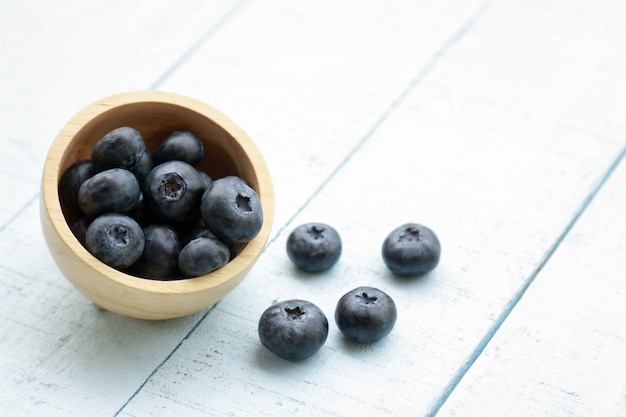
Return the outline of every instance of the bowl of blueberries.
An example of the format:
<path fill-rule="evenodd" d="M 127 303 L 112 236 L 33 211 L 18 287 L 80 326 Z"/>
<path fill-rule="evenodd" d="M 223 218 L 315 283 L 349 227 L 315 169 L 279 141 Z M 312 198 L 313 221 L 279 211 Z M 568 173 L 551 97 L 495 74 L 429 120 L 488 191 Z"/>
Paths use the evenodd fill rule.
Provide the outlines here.
<path fill-rule="evenodd" d="M 55 263 L 74 287 L 98 306 L 129 317 L 156 320 L 174 318 L 196 313 L 216 303 L 241 283 L 260 255 L 268 239 L 273 218 L 274 202 L 273 188 L 267 166 L 258 148 L 240 127 L 219 111 L 203 102 L 174 93 L 159 91 L 136 91 L 106 97 L 84 108 L 68 121 L 51 144 L 43 170 L 40 203 L 42 231 Z"/>

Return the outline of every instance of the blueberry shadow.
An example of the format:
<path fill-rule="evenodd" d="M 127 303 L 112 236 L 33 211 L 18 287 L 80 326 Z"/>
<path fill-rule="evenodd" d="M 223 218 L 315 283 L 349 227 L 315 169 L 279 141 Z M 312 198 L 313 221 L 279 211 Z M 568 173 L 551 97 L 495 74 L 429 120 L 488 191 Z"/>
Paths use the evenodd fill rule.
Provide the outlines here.
<path fill-rule="evenodd" d="M 311 357 L 299 360 L 289 360 L 283 359 L 275 355 L 262 345 L 259 343 L 254 352 L 254 359 L 255 365 L 264 370 L 275 374 L 279 374 L 298 368 L 315 365 L 318 362 L 314 359 L 317 354 L 312 355 Z"/>
<path fill-rule="evenodd" d="M 398 286 L 402 288 L 417 287 L 427 285 L 431 279 L 432 274 L 433 276 L 433 271 L 417 276 L 408 277 L 395 274 L 391 271 L 387 270 L 382 278 L 387 281 L 391 282 Z"/>
<path fill-rule="evenodd" d="M 362 355 L 372 353 L 379 350 L 385 346 L 387 340 L 387 337 L 375 342 L 369 343 L 359 343 L 349 339 L 345 337 L 341 337 L 340 345 L 342 350 L 346 351 L 351 355 Z"/>

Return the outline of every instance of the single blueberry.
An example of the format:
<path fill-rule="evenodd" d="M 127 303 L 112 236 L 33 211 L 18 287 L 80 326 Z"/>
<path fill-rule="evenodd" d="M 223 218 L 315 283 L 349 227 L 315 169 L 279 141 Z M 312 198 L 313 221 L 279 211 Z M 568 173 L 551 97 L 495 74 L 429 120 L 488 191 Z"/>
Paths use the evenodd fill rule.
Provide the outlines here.
<path fill-rule="evenodd" d="M 194 224 L 190 226 L 192 227 L 181 228 L 182 230 L 181 246 L 184 246 L 190 242 L 195 239 L 202 238 L 211 238 L 219 240 L 209 228 L 203 225 Z M 237 245 L 231 242 L 220 241 L 228 247 L 229 251 L 229 256 L 230 260 L 234 259 L 237 254 Z"/>
<path fill-rule="evenodd" d="M 197 165 L 204 158 L 204 146 L 202 141 L 195 135 L 188 131 L 176 131 L 168 136 L 160 145 L 154 153 L 154 160 L 157 165 L 170 160 L 177 160 L 186 162 L 193 166 Z"/>
<path fill-rule="evenodd" d="M 313 303 L 303 300 L 289 300 L 276 303 L 267 308 L 261 316 L 258 325 L 258 333 L 261 344 L 278 357 L 288 360 L 301 360 L 309 357 L 316 353 L 323 345 L 327 339 L 329 327 L 327 318 L 321 310 Z"/>
<path fill-rule="evenodd" d="M 161 280 L 168 280 L 177 278 L 178 274 L 178 256 L 180 251 L 178 234 L 175 229 L 167 225 L 156 224 L 152 224 L 143 228 L 144 240 L 144 249 L 140 257 L 130 268 L 128 272 L 134 275 L 146 278 Z"/>
<path fill-rule="evenodd" d="M 198 171 L 205 185 L 205 190 L 209 188 L 212 184 L 213 180 L 205 171 L 199 170 Z"/>
<path fill-rule="evenodd" d="M 87 229 L 90 224 L 92 219 L 91 219 L 86 216 L 82 216 L 70 226 L 71 231 L 80 243 L 85 247 L 86 233 Z"/>
<path fill-rule="evenodd" d="M 189 277 L 195 277 L 210 273 L 224 266 L 230 259 L 230 252 L 227 246 L 222 242 L 216 238 L 208 237 L 203 237 L 192 240 L 181 249 L 178 260 L 179 269 L 184 276 Z"/>
<path fill-rule="evenodd" d="M 148 174 L 154 166 L 153 158 L 151 153 L 146 149 L 140 158 L 135 166 L 130 169 L 131 171 L 136 177 L 140 185 L 143 185 Z"/>
<path fill-rule="evenodd" d="M 59 180 L 59 188 L 58 186 L 60 200 L 65 205 L 65 209 L 70 213 L 76 215 L 81 213 L 78 201 L 78 192 L 83 182 L 93 176 L 93 170 L 91 160 L 83 159 L 75 162 L 66 169 Z"/>
<path fill-rule="evenodd" d="M 314 272 L 318 272 L 326 270 L 333 266 L 340 258 L 342 250 L 342 242 L 339 234 L 334 228 L 326 224 L 320 223 L 306 223 L 295 228 L 288 237 L 286 247 L 287 253 L 292 262 L 305 271 Z"/>
<path fill-rule="evenodd" d="M 241 177 L 227 176 L 213 181 L 211 187 L 207 189 L 202 197 L 201 206 L 201 216 L 206 226 L 221 240 L 234 243 L 249 241 L 259 233 L 263 222 L 263 213 L 261 203 L 258 195 Z"/>
<path fill-rule="evenodd" d="M 350 291 L 340 298 L 337 304 L 335 312 L 335 320 L 342 334 L 349 339 L 358 343 L 372 343 L 380 340 L 389 334 L 394 326 L 397 319 L 397 310 L 394 302 L 391 297 L 379 289 L 371 287 L 359 287 Z"/>
<path fill-rule="evenodd" d="M 97 172 L 111 168 L 123 168 L 131 170 L 138 164 L 143 155 L 146 148 L 144 140 L 141 134 L 135 128 L 124 126 L 113 130 L 108 133 L 97 142 L 92 149 L 91 158 L 94 169 Z"/>
<path fill-rule="evenodd" d="M 125 213 L 138 222 L 142 227 L 144 227 L 152 223 L 159 223 L 155 221 L 151 213 L 147 207 L 143 196 L 143 192 L 140 192 L 139 198 L 137 203 L 132 210 L 127 213 Z"/>
<path fill-rule="evenodd" d="M 96 218 L 87 228 L 85 240 L 85 246 L 93 255 L 104 263 L 114 268 L 119 269 L 127 268 L 140 258 L 144 248 L 144 237 L 142 229 L 136 221 L 126 215 L 115 213 L 107 213 Z"/>
<path fill-rule="evenodd" d="M 126 213 L 133 209 L 138 202 L 140 197 L 140 188 L 135 176 L 129 170 L 118 168 L 112 168 L 98 173 L 83 182 L 78 193 L 78 202 L 82 211 L 86 216 L 93 217 L 109 212 Z"/>
<path fill-rule="evenodd" d="M 427 227 L 416 223 L 407 223 L 393 230 L 385 239 L 382 246 L 382 256 L 385 263 L 390 270 L 395 274 L 402 277 L 412 277 L 422 275 L 432 270 L 438 265 L 441 252 L 441 248 L 440 243 L 435 233 Z"/>
<path fill-rule="evenodd" d="M 153 168 L 148 175 L 144 187 L 144 199 L 147 207 L 157 218 L 172 222 L 179 223 L 199 218 L 200 201 L 204 192 L 204 183 L 197 170 L 186 162 L 178 161 L 167 161 Z"/>

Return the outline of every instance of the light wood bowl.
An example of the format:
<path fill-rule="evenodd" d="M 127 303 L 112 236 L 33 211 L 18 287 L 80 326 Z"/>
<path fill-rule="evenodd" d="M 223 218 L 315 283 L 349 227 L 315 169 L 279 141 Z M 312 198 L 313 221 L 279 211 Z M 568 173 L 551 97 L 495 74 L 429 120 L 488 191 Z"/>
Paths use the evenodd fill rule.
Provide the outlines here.
<path fill-rule="evenodd" d="M 224 297 L 242 281 L 262 252 L 270 232 L 274 210 L 273 188 L 268 169 L 260 152 L 251 140 L 234 122 L 207 104 L 178 94 L 155 91 L 138 91 L 111 96 L 95 102 L 79 112 L 64 126 L 50 146 L 43 172 L 40 203 L 40 216 L 44 237 L 56 264 L 74 287 L 100 307 L 126 316 L 143 319 L 167 319 L 188 315 L 209 307 Z M 73 235 L 68 223 L 76 219 L 65 218 L 58 191 L 59 179 L 64 170 L 77 160 L 90 158 L 91 150 L 95 143 L 108 132 L 120 126 L 132 126 L 141 132 L 149 150 L 154 151 L 162 139 L 174 130 L 190 130 L 204 142 L 206 156 L 198 166 L 214 178 L 230 175 L 239 175 L 259 194 L 265 220 L 259 234 L 242 248 L 234 259 L 220 269 L 200 277 L 170 281 L 158 281 L 131 276 L 106 265 L 90 254 Z"/>

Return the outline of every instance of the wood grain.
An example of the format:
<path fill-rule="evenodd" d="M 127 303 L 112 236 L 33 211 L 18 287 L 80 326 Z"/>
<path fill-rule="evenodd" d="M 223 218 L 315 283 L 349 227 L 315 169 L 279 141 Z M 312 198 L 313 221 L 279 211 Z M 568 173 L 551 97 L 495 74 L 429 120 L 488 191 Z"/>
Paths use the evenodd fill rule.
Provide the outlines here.
<path fill-rule="evenodd" d="M 61 3 L 45 6 L 31 1 L 0 3 L 0 106 L 3 133 L 0 172 L 6 198 L 0 208 L 0 296 L 0 415 L 220 416 L 305 414 L 315 416 L 390 415 L 622 415 L 624 402 L 619 353 L 624 349 L 618 279 L 622 229 L 603 217 L 622 206 L 621 173 L 608 183 L 601 182 L 626 145 L 625 16 L 622 2 L 614 0 L 482 1 L 307 2 L 271 1 L 164 1 L 128 3 Z M 276 193 L 276 217 L 269 244 L 244 282 L 213 308 L 175 321 L 146 321 L 127 318 L 95 308 L 63 278 L 46 247 L 37 218 L 39 181 L 49 143 L 71 115 L 90 102 L 113 93 L 150 87 L 179 92 L 219 107 L 251 136 L 268 162 Z M 331 318 L 331 333 L 322 351 L 304 363 L 277 360 L 258 343 L 257 318 L 270 302 L 295 296 L 316 302 Z M 380 344 L 359 347 L 345 342 L 332 322 L 335 301 L 352 286 L 377 285 L 395 298 L 400 314 L 395 330 Z M 408 220 L 430 225 L 443 242 L 440 267 L 422 279 L 407 281 L 392 277 L 380 260 L 380 246 L 387 231 Z M 283 250 L 290 229 L 303 221 L 325 221 L 338 228 L 345 242 L 342 260 L 325 275 L 303 274 L 291 265 Z M 582 213 L 580 227 L 554 252 L 573 220 Z M 596 208 L 589 206 L 589 225 L 583 227 L 588 198 L 600 187 Z M 507 408 L 495 403 L 497 397 L 507 399 Z"/>
<path fill-rule="evenodd" d="M 622 281 L 625 271 L 623 259 L 625 226 L 620 220 L 626 200 L 623 184 L 626 179 L 626 165 L 622 162 L 556 251 L 545 268 L 541 270 L 524 296 L 447 401 L 438 416 L 482 416 L 486 414 L 508 416 L 576 416 L 587 415 L 620 416 L 626 413 L 626 385 L 622 379 L 626 368 L 623 352 L 626 331 L 623 325 L 623 318 L 626 314 Z"/>

